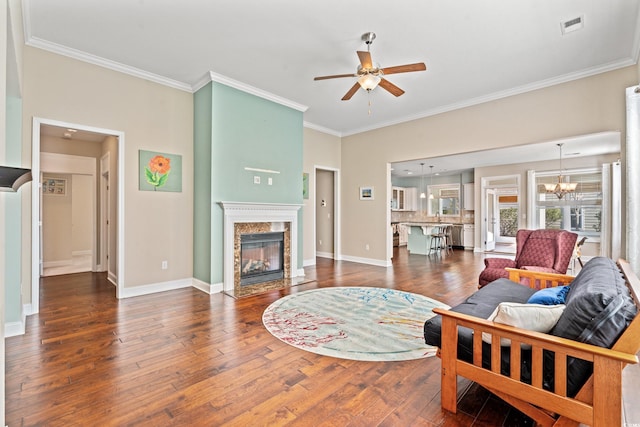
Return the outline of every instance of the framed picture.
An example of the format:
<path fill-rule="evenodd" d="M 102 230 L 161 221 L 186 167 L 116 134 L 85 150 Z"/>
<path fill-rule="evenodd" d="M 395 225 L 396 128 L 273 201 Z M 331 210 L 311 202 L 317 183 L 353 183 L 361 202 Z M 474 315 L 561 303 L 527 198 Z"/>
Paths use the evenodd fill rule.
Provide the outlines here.
<path fill-rule="evenodd" d="M 182 155 L 169 154 L 143 150 L 139 150 L 139 190 L 144 191 L 173 192 L 182 192 Z"/>
<path fill-rule="evenodd" d="M 360 200 L 373 200 L 374 198 L 374 188 L 369 186 L 364 186 L 366 187 L 360 187 Z"/>
<path fill-rule="evenodd" d="M 48 195 L 65 196 L 66 192 L 67 180 L 65 179 L 47 177 L 43 177 L 42 189 L 43 195 Z"/>

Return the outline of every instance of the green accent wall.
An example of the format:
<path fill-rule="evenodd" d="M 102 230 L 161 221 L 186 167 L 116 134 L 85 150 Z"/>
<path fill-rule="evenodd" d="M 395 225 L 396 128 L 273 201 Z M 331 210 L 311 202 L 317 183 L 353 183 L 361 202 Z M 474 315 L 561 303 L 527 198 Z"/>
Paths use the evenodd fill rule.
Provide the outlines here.
<path fill-rule="evenodd" d="M 5 322 L 21 322 L 22 312 L 21 285 L 21 199 L 20 190 L 16 193 L 6 193 L 5 200 L 5 270 L 4 274 L 5 292 Z M 21 156 L 21 133 L 22 99 L 7 96 L 6 101 L 6 166 L 22 167 Z"/>
<path fill-rule="evenodd" d="M 194 277 L 212 284 L 223 282 L 223 211 L 219 201 L 238 202 L 302 204 L 303 134 L 303 113 L 299 111 L 268 100 L 213 81 L 194 95 L 195 137 L 195 174 L 196 200 L 194 224 Z M 302 214 L 301 209 L 298 213 L 298 268 L 302 268 Z M 280 172 L 275 174 L 245 170 L 246 167 L 271 170 Z M 210 266 L 204 266 L 207 251 L 205 241 L 209 238 Z M 210 220 L 210 229 L 203 226 L 208 216 Z M 254 176 L 260 177 L 261 184 L 254 184 Z M 274 182 L 268 186 L 269 177 Z M 205 187 L 207 179 L 211 188 Z M 208 189 L 210 196 L 204 194 Z"/>
<path fill-rule="evenodd" d="M 194 216 L 193 257 L 193 274 L 196 279 L 209 283 L 211 279 L 211 182 L 212 178 L 211 157 L 211 136 L 212 116 L 211 112 L 212 102 L 211 96 L 212 92 L 212 84 L 210 83 L 195 93 L 194 98 Z"/>

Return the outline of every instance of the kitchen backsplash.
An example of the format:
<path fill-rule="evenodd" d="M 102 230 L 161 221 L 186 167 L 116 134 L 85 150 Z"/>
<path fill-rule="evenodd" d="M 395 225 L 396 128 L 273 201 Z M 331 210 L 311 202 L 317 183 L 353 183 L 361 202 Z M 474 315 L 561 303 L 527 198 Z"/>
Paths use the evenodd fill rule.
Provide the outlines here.
<path fill-rule="evenodd" d="M 438 217 L 427 215 L 425 211 L 391 211 L 391 222 L 438 222 Z M 474 224 L 474 211 L 463 211 L 463 214 L 459 216 L 448 216 L 440 217 L 440 222 L 457 223 L 465 223 Z"/>

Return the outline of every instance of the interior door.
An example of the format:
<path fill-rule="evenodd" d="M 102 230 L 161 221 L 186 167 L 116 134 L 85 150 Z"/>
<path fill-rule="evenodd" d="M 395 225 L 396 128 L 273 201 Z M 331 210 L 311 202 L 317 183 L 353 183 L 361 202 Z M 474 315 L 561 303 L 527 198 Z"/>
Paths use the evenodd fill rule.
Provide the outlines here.
<path fill-rule="evenodd" d="M 485 216 L 485 251 L 491 251 L 495 249 L 496 238 L 498 234 L 498 216 L 499 218 L 497 195 L 495 189 L 485 189 L 485 198 L 486 200 L 485 205 L 486 209 Z"/>

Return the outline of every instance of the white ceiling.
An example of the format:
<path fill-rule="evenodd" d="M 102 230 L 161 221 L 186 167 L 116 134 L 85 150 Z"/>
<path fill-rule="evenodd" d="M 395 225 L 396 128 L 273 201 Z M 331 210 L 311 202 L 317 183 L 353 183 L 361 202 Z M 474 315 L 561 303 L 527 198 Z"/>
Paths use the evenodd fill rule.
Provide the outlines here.
<path fill-rule="evenodd" d="M 27 44 L 88 61 L 192 92 L 209 71 L 308 108 L 304 114 L 305 125 L 343 136 L 482 102 L 614 69 L 637 63 L 639 45 L 639 0 L 451 0 L 406 0 L 401 2 L 326 0 L 319 2 L 295 0 L 152 0 L 23 0 Z M 362 89 L 349 101 L 339 100 L 355 82 L 354 78 L 313 81 L 314 76 L 355 72 L 358 62 L 355 50 L 367 50 L 360 36 L 371 30 L 378 35 L 371 48 L 373 60 L 385 67 L 425 61 L 428 71 L 386 76 L 407 92 L 398 99 L 378 87 L 368 96 Z M 584 29 L 562 36 L 560 22 L 583 15 Z"/>

